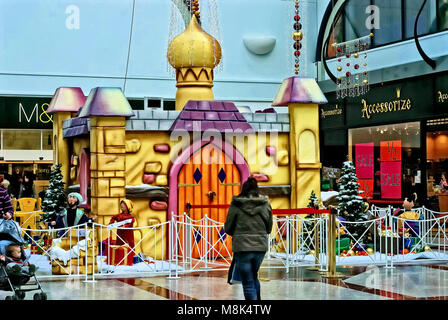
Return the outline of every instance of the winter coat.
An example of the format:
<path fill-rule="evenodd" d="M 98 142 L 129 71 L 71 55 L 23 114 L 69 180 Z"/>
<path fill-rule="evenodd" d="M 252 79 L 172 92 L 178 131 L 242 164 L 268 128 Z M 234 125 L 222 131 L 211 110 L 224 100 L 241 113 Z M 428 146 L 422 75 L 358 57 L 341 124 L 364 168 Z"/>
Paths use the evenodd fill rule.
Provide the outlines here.
<path fill-rule="evenodd" d="M 62 228 L 66 228 L 86 223 L 90 220 L 84 213 L 81 209 L 76 209 L 76 214 L 73 225 L 69 225 L 67 217 L 67 209 L 64 209 L 61 214 L 57 216 L 55 228 L 57 229 Z M 67 230 L 60 230 L 58 233 L 60 237 L 64 235 L 66 231 Z"/>
<path fill-rule="evenodd" d="M 131 214 L 127 213 L 121 213 L 112 217 L 109 223 L 110 224 L 123 221 L 129 219 L 133 220 L 129 223 L 125 224 L 119 228 L 118 227 L 117 234 L 117 239 L 115 240 L 110 240 L 110 243 L 114 245 L 123 245 L 124 243 L 128 243 L 131 248 L 134 248 L 134 230 L 132 229 L 120 229 L 123 228 L 132 228 L 134 223 L 135 219 Z"/>
<path fill-rule="evenodd" d="M 13 215 L 13 208 L 10 197 L 6 189 L 0 187 L 0 215 L 4 213 L 9 212 Z"/>
<path fill-rule="evenodd" d="M 226 233 L 232 236 L 232 248 L 233 252 L 252 251 L 259 251 L 266 252 L 268 249 L 268 236 L 271 232 L 273 223 L 272 220 L 272 210 L 268 198 L 264 196 L 252 197 L 246 197 L 234 196 L 230 205 L 224 227 Z"/>

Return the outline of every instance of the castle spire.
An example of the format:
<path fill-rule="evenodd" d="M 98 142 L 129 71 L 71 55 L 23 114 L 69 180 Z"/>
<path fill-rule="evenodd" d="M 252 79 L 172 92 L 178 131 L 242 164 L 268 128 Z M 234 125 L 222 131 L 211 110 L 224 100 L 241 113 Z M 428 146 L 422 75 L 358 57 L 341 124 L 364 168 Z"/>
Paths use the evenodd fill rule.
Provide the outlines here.
<path fill-rule="evenodd" d="M 214 75 L 213 70 L 219 63 L 221 59 L 221 47 L 218 41 L 212 36 L 203 30 L 197 20 L 195 15 L 193 15 L 189 25 L 184 31 L 172 40 L 168 47 L 167 56 L 169 62 L 176 70 L 177 91 L 176 94 L 176 110 L 181 110 L 189 100 L 213 100 L 214 96 L 212 91 Z"/>

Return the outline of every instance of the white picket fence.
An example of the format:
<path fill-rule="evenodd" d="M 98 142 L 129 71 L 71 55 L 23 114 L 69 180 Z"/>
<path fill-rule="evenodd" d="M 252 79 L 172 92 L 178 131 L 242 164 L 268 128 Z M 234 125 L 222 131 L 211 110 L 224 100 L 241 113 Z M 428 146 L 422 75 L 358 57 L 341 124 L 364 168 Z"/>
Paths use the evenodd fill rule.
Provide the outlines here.
<path fill-rule="evenodd" d="M 187 272 L 215 269 L 227 269 L 232 260 L 231 239 L 224 233 L 223 224 L 213 220 L 206 216 L 200 220 L 192 220 L 188 215 L 184 214 L 162 223 L 150 226 L 130 228 L 114 228 L 96 223 L 79 225 L 68 229 L 31 229 L 22 228 L 25 240 L 30 243 L 31 262 L 39 266 L 38 276 L 51 278 L 69 274 L 85 278 L 87 282 L 99 277 L 122 276 L 144 276 L 158 274 L 164 274 L 174 279 Z M 372 207 L 369 212 L 374 218 L 364 222 L 339 222 L 336 243 L 342 243 L 344 237 L 349 239 L 350 245 L 346 252 L 358 250 L 362 255 L 354 256 L 343 254 L 338 249 L 336 259 L 336 265 L 359 265 L 372 264 L 392 267 L 396 264 L 427 261 L 448 260 L 447 245 L 448 239 L 445 229 L 448 217 L 422 207 L 413 210 L 422 214 L 424 218 L 420 220 L 405 220 L 392 216 L 392 208 L 382 208 Z M 304 219 L 300 214 L 282 217 L 274 216 L 274 226 L 269 238 L 269 249 L 262 267 L 271 268 L 289 268 L 299 266 L 310 266 L 322 271 L 328 271 L 328 215 L 323 215 L 310 219 Z M 127 247 L 122 258 L 111 262 L 111 251 L 110 238 L 120 239 L 118 230 L 133 230 L 135 237 L 135 244 L 133 248 Z M 411 247 L 409 238 L 399 237 L 400 227 L 418 229 Z M 349 231 L 353 225 L 362 226 L 363 233 L 356 239 Z M 368 236 L 373 240 L 368 244 L 373 253 L 364 246 L 360 239 Z M 57 233 L 62 230 L 65 234 L 64 241 L 57 237 Z M 134 257 L 129 265 L 125 264 L 130 255 Z M 52 274 L 52 269 L 58 269 L 61 275 Z M 407 247 L 410 253 L 404 252 Z M 343 230 L 345 235 L 339 233 Z"/>

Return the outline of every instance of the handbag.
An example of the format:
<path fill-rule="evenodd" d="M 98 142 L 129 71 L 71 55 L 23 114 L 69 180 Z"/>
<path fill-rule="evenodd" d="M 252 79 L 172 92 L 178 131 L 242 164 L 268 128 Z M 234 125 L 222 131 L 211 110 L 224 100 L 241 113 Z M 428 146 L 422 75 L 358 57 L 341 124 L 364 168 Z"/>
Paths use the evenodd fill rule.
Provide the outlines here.
<path fill-rule="evenodd" d="M 233 284 L 241 283 L 242 281 L 240 274 L 238 270 L 235 266 L 235 259 L 232 259 L 231 265 L 230 265 L 228 273 L 228 278 L 227 280 L 228 284 L 232 285 Z"/>

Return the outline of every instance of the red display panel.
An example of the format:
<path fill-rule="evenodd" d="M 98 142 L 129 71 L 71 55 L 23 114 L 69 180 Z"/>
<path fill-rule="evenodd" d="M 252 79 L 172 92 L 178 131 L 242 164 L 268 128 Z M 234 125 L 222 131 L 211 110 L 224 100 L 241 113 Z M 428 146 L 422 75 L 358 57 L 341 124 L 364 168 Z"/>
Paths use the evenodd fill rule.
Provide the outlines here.
<path fill-rule="evenodd" d="M 358 182 L 360 185 L 359 190 L 361 190 L 365 192 L 359 195 L 365 199 L 367 198 L 372 199 L 373 197 L 374 180 L 372 179 L 362 179 L 358 180 Z"/>
<path fill-rule="evenodd" d="M 373 179 L 374 173 L 374 143 L 363 143 L 359 144 L 355 144 L 355 162 L 356 174 L 358 179 Z"/>
<path fill-rule="evenodd" d="M 401 140 L 395 140 L 391 141 L 381 141 L 380 144 L 380 161 L 400 161 L 402 160 L 401 155 Z"/>
<path fill-rule="evenodd" d="M 396 162 L 381 162 L 381 170 L 380 168 L 381 176 L 381 197 L 384 199 L 401 199 L 401 161 Z"/>

